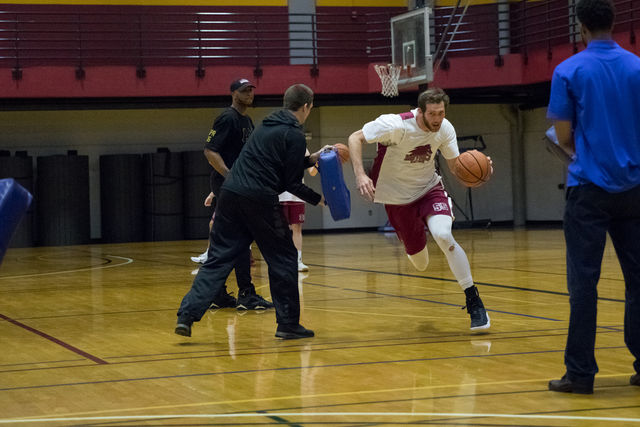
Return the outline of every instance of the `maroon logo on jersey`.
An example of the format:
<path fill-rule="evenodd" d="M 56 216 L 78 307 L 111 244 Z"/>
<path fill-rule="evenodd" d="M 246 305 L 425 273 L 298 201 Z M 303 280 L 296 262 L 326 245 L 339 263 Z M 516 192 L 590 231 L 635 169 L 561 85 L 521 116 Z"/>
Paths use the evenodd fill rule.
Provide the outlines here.
<path fill-rule="evenodd" d="M 424 146 L 420 146 L 415 148 L 405 156 L 404 160 L 413 163 L 423 163 L 430 160 L 432 155 L 432 150 L 430 145 L 426 145 Z"/>

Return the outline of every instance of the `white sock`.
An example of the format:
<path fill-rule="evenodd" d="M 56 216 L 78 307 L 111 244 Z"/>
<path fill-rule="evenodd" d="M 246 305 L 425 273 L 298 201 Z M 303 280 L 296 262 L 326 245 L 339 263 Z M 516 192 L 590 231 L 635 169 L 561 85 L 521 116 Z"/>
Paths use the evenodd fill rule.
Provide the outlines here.
<path fill-rule="evenodd" d="M 450 268 L 460 286 L 464 290 L 474 285 L 473 280 L 468 259 L 464 251 L 454 239 L 451 232 L 452 218 L 446 215 L 435 215 L 426 220 L 430 233 L 446 257 Z"/>
<path fill-rule="evenodd" d="M 301 250 L 299 250 L 297 251 L 298 255 L 298 262 L 301 263 L 302 261 L 302 254 Z"/>

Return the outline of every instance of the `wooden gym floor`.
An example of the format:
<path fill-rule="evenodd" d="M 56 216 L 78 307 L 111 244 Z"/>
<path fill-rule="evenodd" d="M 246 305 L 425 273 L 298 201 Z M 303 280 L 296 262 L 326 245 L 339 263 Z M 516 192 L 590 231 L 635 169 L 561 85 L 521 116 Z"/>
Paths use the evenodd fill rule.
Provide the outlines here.
<path fill-rule="evenodd" d="M 633 361 L 623 342 L 624 282 L 611 245 L 607 246 L 601 280 L 596 354 L 600 368 L 593 396 L 547 392 L 547 381 L 562 376 L 568 312 L 562 230 L 455 230 L 454 235 L 467 252 L 478 287 L 491 316 L 492 328 L 487 334 L 471 334 L 463 296 L 437 246 L 429 242 L 431 263 L 426 273 L 413 270 L 394 234 L 376 233 L 304 235 L 304 260 L 311 269 L 299 278 L 303 303 L 302 323 L 316 332 L 315 338 L 289 341 L 275 339 L 275 312 L 237 312 L 234 308 L 209 312 L 194 326 L 192 339 L 174 335 L 175 313 L 182 297 L 190 287 L 196 265 L 188 258 L 201 252 L 206 242 L 194 241 L 10 249 L 0 270 L 0 425 L 80 425 L 103 426 L 157 425 L 330 425 L 351 426 L 424 424 L 433 425 L 511 426 L 640 425 L 640 388 L 628 385 Z M 269 298 L 266 266 L 259 258 L 253 270 L 255 286 Z M 235 291 L 233 274 L 227 284 Z"/>

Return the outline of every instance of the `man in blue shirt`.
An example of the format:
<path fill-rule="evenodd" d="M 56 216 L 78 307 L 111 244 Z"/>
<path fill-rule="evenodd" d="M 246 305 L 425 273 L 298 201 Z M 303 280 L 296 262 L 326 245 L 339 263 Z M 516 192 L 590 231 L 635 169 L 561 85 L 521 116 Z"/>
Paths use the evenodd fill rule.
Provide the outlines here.
<path fill-rule="evenodd" d="M 611 238 L 621 265 L 626 287 L 624 330 L 625 342 L 634 357 L 635 374 L 631 376 L 630 383 L 640 387 L 640 58 L 620 47 L 612 38 L 615 10 L 611 0 L 580 0 L 575 10 L 581 25 L 581 35 L 587 49 L 558 64 L 553 76 L 547 117 L 553 120 L 559 144 L 574 159 L 569 166 L 564 224 L 568 288 L 570 296 L 570 321 L 565 353 L 566 374 L 560 379 L 549 381 L 549 389 L 553 391 L 592 394 L 595 373 L 599 372 L 594 353 L 597 311 L 597 289 L 607 231 Z"/>

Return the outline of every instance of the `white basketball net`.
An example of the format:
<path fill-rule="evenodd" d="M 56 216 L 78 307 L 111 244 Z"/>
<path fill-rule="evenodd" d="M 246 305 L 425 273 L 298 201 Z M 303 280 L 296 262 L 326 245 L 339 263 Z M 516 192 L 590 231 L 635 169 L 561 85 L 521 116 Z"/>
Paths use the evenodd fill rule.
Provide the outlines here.
<path fill-rule="evenodd" d="M 398 86 L 398 82 L 402 68 L 401 66 L 396 65 L 392 64 L 384 65 L 377 65 L 377 63 L 374 67 L 377 73 L 381 80 L 382 86 L 381 94 L 387 97 L 395 97 L 399 95 Z"/>

